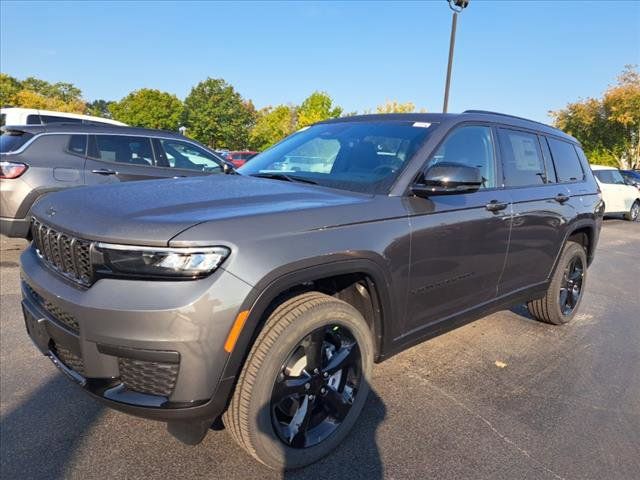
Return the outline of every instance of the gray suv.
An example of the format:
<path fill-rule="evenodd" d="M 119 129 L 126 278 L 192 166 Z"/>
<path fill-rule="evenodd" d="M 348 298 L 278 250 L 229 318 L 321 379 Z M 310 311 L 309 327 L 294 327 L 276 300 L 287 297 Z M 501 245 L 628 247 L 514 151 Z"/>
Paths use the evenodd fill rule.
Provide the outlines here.
<path fill-rule="evenodd" d="M 166 422 L 171 433 L 188 444 L 200 442 L 210 427 L 222 421 L 233 438 L 252 456 L 272 468 L 296 468 L 317 460 L 339 444 L 356 422 L 369 392 L 372 364 L 463 323 L 524 302 L 534 317 L 555 325 L 569 323 L 579 307 L 600 231 L 603 209 L 600 193 L 578 141 L 562 132 L 536 122 L 494 113 L 471 111 L 460 114 L 421 114 L 354 116 L 320 123 L 295 134 L 254 158 L 235 175 L 163 180 L 71 190 L 45 196 L 33 207 L 33 244 L 21 255 L 23 306 L 27 330 L 37 347 L 90 395 L 121 411 Z"/>
<path fill-rule="evenodd" d="M 175 133 L 155 130 L 107 125 L 58 124 L 3 127 L 0 141 L 0 233 L 13 237 L 27 237 L 30 226 L 30 209 L 35 200 L 46 193 L 74 187 L 125 181 L 202 175 L 232 170 L 226 162 L 200 144 Z"/>

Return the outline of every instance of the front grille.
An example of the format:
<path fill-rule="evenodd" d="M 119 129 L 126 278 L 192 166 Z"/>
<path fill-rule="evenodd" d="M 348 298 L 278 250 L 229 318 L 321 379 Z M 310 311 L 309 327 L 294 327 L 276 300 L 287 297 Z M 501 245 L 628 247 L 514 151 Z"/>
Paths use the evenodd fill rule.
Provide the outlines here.
<path fill-rule="evenodd" d="M 174 389 L 179 368 L 179 363 L 164 363 L 145 361 L 127 358 L 119 358 L 118 362 L 121 380 L 128 389 L 142 393 L 168 397 Z"/>
<path fill-rule="evenodd" d="M 84 376 L 84 365 L 83 360 L 71 351 L 64 347 L 51 342 L 50 347 L 51 350 L 62 363 L 69 368 Z"/>
<path fill-rule="evenodd" d="M 29 285 L 25 282 L 24 284 L 27 290 L 39 306 L 47 312 L 53 319 L 73 332 L 77 335 L 79 334 L 79 324 L 75 317 L 49 301 L 45 299 L 39 294 Z"/>
<path fill-rule="evenodd" d="M 46 264 L 66 277 L 83 286 L 89 286 L 93 279 L 93 272 L 90 260 L 90 248 L 91 242 L 68 235 L 52 228 L 33 218 L 32 225 L 32 235 L 35 246 L 40 256 Z"/>

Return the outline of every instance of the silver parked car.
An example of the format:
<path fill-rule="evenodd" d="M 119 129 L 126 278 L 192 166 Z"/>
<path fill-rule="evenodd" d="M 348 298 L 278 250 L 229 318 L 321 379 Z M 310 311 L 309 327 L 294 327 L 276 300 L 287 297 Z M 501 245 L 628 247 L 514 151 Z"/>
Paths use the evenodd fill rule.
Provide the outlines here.
<path fill-rule="evenodd" d="M 138 180 L 192 176 L 228 172 L 233 170 L 226 162 L 202 145 L 175 133 L 148 129 L 103 125 L 84 125 L 65 123 L 56 124 L 2 127 L 0 144 L 0 233 L 13 237 L 26 237 L 29 232 L 31 207 L 36 199 L 47 193 L 74 187 Z"/>

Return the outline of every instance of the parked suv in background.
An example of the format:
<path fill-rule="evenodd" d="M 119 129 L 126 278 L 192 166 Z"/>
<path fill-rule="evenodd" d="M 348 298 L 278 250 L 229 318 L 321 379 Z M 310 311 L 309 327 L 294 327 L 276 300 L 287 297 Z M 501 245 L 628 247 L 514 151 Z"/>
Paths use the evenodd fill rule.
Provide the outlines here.
<path fill-rule="evenodd" d="M 615 214 L 624 215 L 625 220 L 636 221 L 640 215 L 640 190 L 633 185 L 629 184 L 618 169 L 613 167 L 596 165 L 590 165 L 600 187 L 605 207 L 605 214 Z"/>
<path fill-rule="evenodd" d="M 58 123 L 50 125 L 3 127 L 0 142 L 0 232 L 11 237 L 24 237 L 28 234 L 30 225 L 30 210 L 34 201 L 45 193 L 80 186 L 113 183 L 124 181 L 179 177 L 219 173 L 231 168 L 221 159 L 200 144 L 174 133 L 154 130 L 126 127 L 71 124 Z"/>
<path fill-rule="evenodd" d="M 492 312 L 526 302 L 533 317 L 556 325 L 570 322 L 579 307 L 601 228 L 602 204 L 599 189 L 577 140 L 551 127 L 507 115 L 472 111 L 461 114 L 397 114 L 347 117 L 320 123 L 288 138 L 254 158 L 235 175 L 166 180 L 64 191 L 43 197 L 34 207 L 33 244 L 21 256 L 23 306 L 28 333 L 40 350 L 85 391 L 116 409 L 167 422 L 170 432 L 187 443 L 198 443 L 220 415 L 231 436 L 254 458 L 273 468 L 296 468 L 317 460 L 337 446 L 356 422 L 366 400 L 373 365 L 421 341 Z M 286 170 L 286 158 L 308 158 L 297 171 Z"/>

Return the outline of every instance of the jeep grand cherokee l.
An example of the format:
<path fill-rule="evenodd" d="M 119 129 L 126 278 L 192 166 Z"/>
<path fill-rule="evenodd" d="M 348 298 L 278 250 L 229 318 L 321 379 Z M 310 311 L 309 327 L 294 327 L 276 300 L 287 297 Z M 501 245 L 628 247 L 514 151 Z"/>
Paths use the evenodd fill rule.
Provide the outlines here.
<path fill-rule="evenodd" d="M 126 181 L 213 174 L 233 170 L 225 162 L 200 144 L 175 133 L 156 130 L 106 125 L 88 125 L 59 123 L 47 125 L 12 126 L 3 127 L 0 139 L 0 233 L 13 237 L 26 237 L 29 233 L 32 205 L 39 196 L 55 191 L 82 186 Z"/>
<path fill-rule="evenodd" d="M 415 114 L 358 116 L 322 122 L 293 135 L 253 159 L 235 175 L 152 181 L 64 191 L 43 197 L 33 208 L 33 244 L 21 255 L 23 305 L 27 329 L 36 346 L 85 391 L 115 409 L 167 422 L 169 431 L 186 443 L 198 443 L 219 416 L 236 442 L 258 460 L 273 468 L 295 468 L 314 462 L 339 444 L 356 422 L 368 393 L 373 363 L 464 322 L 526 301 L 533 317 L 557 325 L 571 321 L 579 307 L 601 226 L 603 208 L 598 188 L 578 141 L 556 129 L 507 115 L 471 111 L 460 114 Z M 296 157 L 306 169 L 289 170 L 286 159 Z"/>

